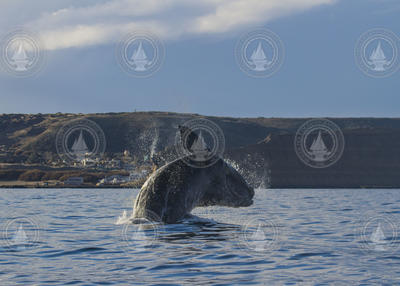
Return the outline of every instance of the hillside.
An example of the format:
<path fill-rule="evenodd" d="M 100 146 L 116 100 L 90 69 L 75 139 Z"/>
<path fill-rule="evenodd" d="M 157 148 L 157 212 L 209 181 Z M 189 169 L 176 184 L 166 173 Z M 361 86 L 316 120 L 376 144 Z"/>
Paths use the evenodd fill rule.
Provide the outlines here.
<path fill-rule="evenodd" d="M 42 169 L 46 172 L 65 170 L 76 171 L 80 169 L 69 166 L 64 166 L 57 153 L 55 143 L 57 132 L 65 123 L 78 118 L 85 118 L 96 122 L 104 132 L 106 140 L 105 158 L 122 160 L 124 151 L 129 153 L 129 164 L 138 168 L 149 163 L 146 158 L 168 154 L 161 163 L 174 159 L 173 147 L 178 127 L 189 119 L 201 117 L 211 120 L 221 128 L 224 134 L 226 143 L 224 156 L 241 171 L 253 186 L 267 186 L 275 188 L 309 187 L 316 188 L 363 187 L 400 187 L 400 120 L 380 118 L 351 118 L 329 119 L 341 127 L 345 140 L 345 147 L 341 159 L 335 164 L 327 168 L 318 169 L 309 167 L 299 160 L 294 149 L 294 136 L 297 129 L 308 119 L 270 118 L 243 118 L 211 117 L 192 114 L 183 114 L 164 112 L 134 112 L 130 113 L 84 114 L 6 114 L 0 115 L 0 161 L 3 172 L 11 169 Z M 17 175 L 10 179 L 7 172 L 0 177 L 1 181 L 16 180 Z M 107 171 L 124 171 L 124 167 L 118 166 Z M 95 168 L 89 171 L 93 174 L 100 171 Z"/>

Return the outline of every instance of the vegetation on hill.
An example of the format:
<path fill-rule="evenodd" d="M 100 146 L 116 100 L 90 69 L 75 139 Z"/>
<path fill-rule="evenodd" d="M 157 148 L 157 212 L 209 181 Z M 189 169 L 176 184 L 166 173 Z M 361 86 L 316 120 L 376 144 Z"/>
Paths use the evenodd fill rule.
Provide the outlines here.
<path fill-rule="evenodd" d="M 105 161 L 117 160 L 138 168 L 147 164 L 147 169 L 151 168 L 149 159 L 157 154 L 161 158 L 160 165 L 176 158 L 173 147 L 178 126 L 191 119 L 201 117 L 211 120 L 223 130 L 226 143 L 225 158 L 238 168 L 253 186 L 292 187 L 356 187 L 367 186 L 400 187 L 400 143 L 400 119 L 378 118 L 331 118 L 341 129 L 345 136 L 346 146 L 342 159 L 334 166 L 321 170 L 311 168 L 303 164 L 295 154 L 293 146 L 294 135 L 301 124 L 308 120 L 299 118 L 244 118 L 212 117 L 193 114 L 182 114 L 167 112 L 133 112 L 127 113 L 84 114 L 4 114 L 0 116 L 0 181 L 36 181 L 57 180 L 62 181 L 71 176 L 83 176 L 86 182 L 95 183 L 114 172 L 124 176 L 130 173 L 124 166 L 120 167 L 89 170 L 74 168 L 63 163 L 56 151 L 55 141 L 58 130 L 69 121 L 80 118 L 85 118 L 96 122 L 104 131 L 107 143 L 104 157 Z"/>

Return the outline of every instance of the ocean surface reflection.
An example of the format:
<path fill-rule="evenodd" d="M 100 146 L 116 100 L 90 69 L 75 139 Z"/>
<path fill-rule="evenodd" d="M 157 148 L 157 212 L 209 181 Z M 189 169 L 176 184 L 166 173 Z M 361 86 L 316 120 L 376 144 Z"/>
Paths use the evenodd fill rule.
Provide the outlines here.
<path fill-rule="evenodd" d="M 230 285 L 234 284 L 263 285 L 400 285 L 400 258 L 398 233 L 400 210 L 400 190 L 257 190 L 254 205 L 247 208 L 230 208 L 222 207 L 198 208 L 193 212 L 194 216 L 179 224 L 168 225 L 147 223 L 137 224 L 124 223 L 117 218 L 125 211 L 129 216 L 133 200 L 139 190 L 113 189 L 68 190 L 64 189 L 25 189 L 21 190 L 1 190 L 0 211 L 0 225 L 2 234 L 0 242 L 0 285 L 144 285 L 153 284 L 184 285 Z"/>

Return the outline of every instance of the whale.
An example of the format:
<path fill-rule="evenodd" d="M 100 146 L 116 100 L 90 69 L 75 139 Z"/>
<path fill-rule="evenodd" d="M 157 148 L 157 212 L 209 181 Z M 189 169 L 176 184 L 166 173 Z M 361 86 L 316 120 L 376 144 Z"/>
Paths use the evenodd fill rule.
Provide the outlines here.
<path fill-rule="evenodd" d="M 163 166 L 154 172 L 146 181 L 143 185 L 134 202 L 134 209 L 132 219 L 144 219 L 166 223 L 177 223 L 187 218 L 195 207 L 215 206 L 240 207 L 247 207 L 253 204 L 254 191 L 236 169 L 219 157 L 214 164 L 210 166 L 202 168 L 197 168 L 186 164 L 184 157 L 173 161 Z"/>

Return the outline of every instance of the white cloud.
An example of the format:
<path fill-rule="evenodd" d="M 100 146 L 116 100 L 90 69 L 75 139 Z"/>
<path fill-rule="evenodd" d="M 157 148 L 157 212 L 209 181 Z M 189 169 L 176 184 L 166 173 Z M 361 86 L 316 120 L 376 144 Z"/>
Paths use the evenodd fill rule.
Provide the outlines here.
<path fill-rule="evenodd" d="M 268 1 L 252 0 L 238 0 L 232 1 L 226 0 L 224 1 L 211 1 L 216 3 L 216 7 L 215 12 L 210 14 L 201 16 L 195 19 L 195 29 L 199 32 L 225 32 L 239 27 L 245 25 L 261 23 L 295 12 L 302 11 L 319 5 L 332 3 L 335 1 L 329 0 L 272 0 Z"/>
<path fill-rule="evenodd" d="M 175 38 L 186 35 L 197 34 L 222 33 L 245 29 L 253 25 L 261 25 L 275 18 L 306 10 L 321 5 L 332 4 L 337 0 L 190 0 L 112 0 L 106 1 L 84 1 L 86 6 L 76 7 L 72 6 L 66 7 L 59 7 L 38 15 L 34 21 L 30 19 L 26 24 L 31 28 L 40 32 L 43 36 L 44 45 L 49 49 L 58 49 L 102 44 L 117 40 L 124 34 L 135 29 L 150 30 L 165 39 Z M 45 0 L 37 0 L 39 5 L 48 2 Z"/>

